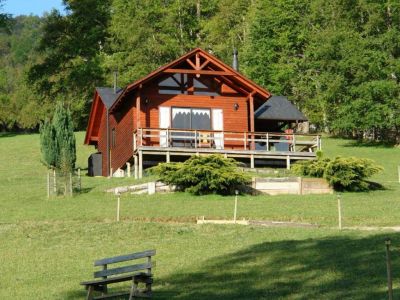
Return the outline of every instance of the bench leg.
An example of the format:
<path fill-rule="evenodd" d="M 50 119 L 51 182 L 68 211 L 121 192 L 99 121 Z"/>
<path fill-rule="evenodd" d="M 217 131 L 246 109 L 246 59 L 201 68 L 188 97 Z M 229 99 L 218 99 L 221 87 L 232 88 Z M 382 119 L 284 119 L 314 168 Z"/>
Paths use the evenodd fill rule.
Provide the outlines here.
<path fill-rule="evenodd" d="M 129 300 L 133 300 L 134 296 L 135 298 L 136 293 L 138 290 L 138 282 L 134 280 L 132 280 L 132 284 L 130 293 Z"/>
<path fill-rule="evenodd" d="M 103 286 L 102 295 L 106 295 L 108 292 L 108 290 L 107 285 L 105 285 Z"/>
<path fill-rule="evenodd" d="M 151 297 L 152 293 L 152 284 L 150 283 L 146 283 L 145 293 L 149 296 Z"/>
<path fill-rule="evenodd" d="M 93 298 L 93 294 L 94 288 L 93 286 L 89 286 L 87 292 L 87 298 L 85 299 L 90 300 L 94 299 Z"/>

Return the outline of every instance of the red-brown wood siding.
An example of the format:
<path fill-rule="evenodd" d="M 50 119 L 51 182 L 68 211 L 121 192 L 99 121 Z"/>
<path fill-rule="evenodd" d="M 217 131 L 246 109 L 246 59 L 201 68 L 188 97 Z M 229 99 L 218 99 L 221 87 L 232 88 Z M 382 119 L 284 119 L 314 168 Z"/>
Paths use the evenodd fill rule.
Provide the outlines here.
<path fill-rule="evenodd" d="M 133 119 L 133 103 L 130 101 L 126 101 L 116 112 L 110 115 L 110 133 L 115 127 L 116 141 L 115 147 L 112 147 L 111 136 L 110 137 L 111 161 L 111 167 L 114 173 L 118 168 L 124 168 L 126 163 L 132 158 L 133 154 L 133 130 L 134 126 Z"/>
<path fill-rule="evenodd" d="M 108 176 L 107 171 L 107 156 L 106 152 L 107 152 L 106 127 L 106 110 L 104 106 L 103 104 L 103 106 L 101 120 L 99 128 L 99 138 L 98 142 L 97 147 L 98 152 L 102 153 L 102 175 L 104 176 Z"/>

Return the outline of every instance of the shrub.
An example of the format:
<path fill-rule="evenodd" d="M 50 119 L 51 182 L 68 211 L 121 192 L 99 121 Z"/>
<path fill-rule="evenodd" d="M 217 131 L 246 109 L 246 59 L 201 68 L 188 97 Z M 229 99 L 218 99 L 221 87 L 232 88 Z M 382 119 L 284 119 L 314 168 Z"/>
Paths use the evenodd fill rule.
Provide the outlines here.
<path fill-rule="evenodd" d="M 321 158 L 316 160 L 310 161 L 302 161 L 297 163 L 293 165 L 292 171 L 297 174 L 303 176 L 319 177 L 323 177 L 325 169 L 326 169 L 327 165 L 330 161 L 330 159 L 326 158 Z"/>
<path fill-rule="evenodd" d="M 362 191 L 368 190 L 370 187 L 370 183 L 365 180 L 367 178 L 383 170 L 383 168 L 375 163 L 373 160 L 353 157 L 344 158 L 342 157 L 336 157 L 335 159 L 328 163 L 325 171 L 324 176 L 330 184 L 332 186 L 337 190 Z"/>
<path fill-rule="evenodd" d="M 371 186 L 369 182 L 366 181 L 367 178 L 383 170 L 383 168 L 370 159 L 367 159 L 352 157 L 345 158 L 341 157 L 337 157 L 333 159 L 319 157 L 316 161 L 305 161 L 294 164 L 292 171 L 293 170 L 297 175 L 325 178 L 335 190 L 362 191 L 368 190 Z"/>
<path fill-rule="evenodd" d="M 186 191 L 197 195 L 214 193 L 226 195 L 234 193 L 235 189 L 239 189 L 250 182 L 250 178 L 243 172 L 238 169 L 238 164 L 235 160 L 224 157 L 220 155 L 211 155 L 209 156 L 194 156 L 182 163 L 162 163 L 157 166 L 152 168 L 151 172 L 159 176 L 160 180 L 168 184 L 175 185 L 178 189 Z"/>

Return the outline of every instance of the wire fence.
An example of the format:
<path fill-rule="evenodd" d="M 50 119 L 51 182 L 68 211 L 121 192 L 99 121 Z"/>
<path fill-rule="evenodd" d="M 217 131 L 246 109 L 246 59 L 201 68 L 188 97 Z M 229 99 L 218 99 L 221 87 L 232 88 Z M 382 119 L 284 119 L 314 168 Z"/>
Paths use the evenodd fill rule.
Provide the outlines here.
<path fill-rule="evenodd" d="M 62 195 L 67 196 L 72 196 L 76 193 L 79 193 L 81 190 L 81 173 L 79 168 L 78 170 L 71 172 L 67 173 L 56 170 L 49 170 L 47 174 L 47 197 Z"/>

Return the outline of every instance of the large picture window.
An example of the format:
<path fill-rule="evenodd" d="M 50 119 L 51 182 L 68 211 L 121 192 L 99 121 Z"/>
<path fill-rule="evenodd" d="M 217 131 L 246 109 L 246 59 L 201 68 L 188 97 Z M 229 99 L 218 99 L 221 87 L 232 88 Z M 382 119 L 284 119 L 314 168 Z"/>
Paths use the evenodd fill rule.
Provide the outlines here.
<path fill-rule="evenodd" d="M 207 130 L 211 130 L 211 116 L 210 109 L 196 108 L 180 108 L 172 107 L 172 128 L 183 129 Z"/>

